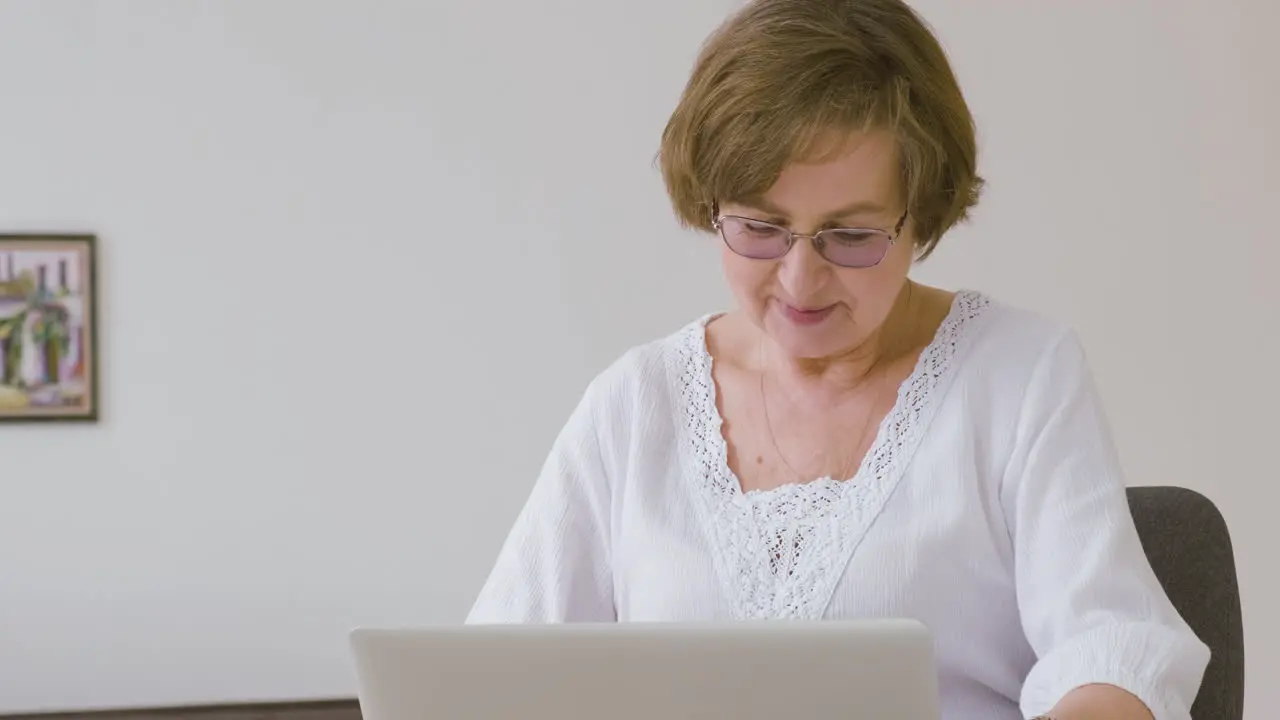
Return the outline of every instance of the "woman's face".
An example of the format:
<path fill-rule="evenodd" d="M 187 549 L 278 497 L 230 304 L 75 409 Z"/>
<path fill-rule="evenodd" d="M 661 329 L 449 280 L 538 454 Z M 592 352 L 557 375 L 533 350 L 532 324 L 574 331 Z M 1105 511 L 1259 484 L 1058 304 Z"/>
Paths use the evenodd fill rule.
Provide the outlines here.
<path fill-rule="evenodd" d="M 907 276 L 913 257 L 914 239 L 908 222 L 879 264 L 868 268 L 841 267 L 822 258 L 809 239 L 797 239 L 783 258 L 768 260 L 746 258 L 722 244 L 723 264 L 728 282 L 741 310 L 791 358 L 809 360 L 829 359 L 856 350 L 877 331 L 891 310 Z M 828 228 L 871 228 L 892 232 L 905 211 L 895 139 L 888 131 L 852 134 L 834 159 L 787 165 L 774 185 L 761 197 L 722 203 L 719 214 L 739 216 L 776 224 L 807 236 Z"/>

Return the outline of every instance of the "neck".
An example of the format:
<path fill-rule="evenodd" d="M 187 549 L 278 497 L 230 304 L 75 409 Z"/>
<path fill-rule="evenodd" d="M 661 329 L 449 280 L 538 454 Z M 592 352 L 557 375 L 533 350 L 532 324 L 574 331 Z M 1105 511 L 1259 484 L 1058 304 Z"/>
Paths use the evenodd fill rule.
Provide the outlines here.
<path fill-rule="evenodd" d="M 858 345 L 838 355 L 824 358 L 800 358 L 786 357 L 766 339 L 762 338 L 762 371 L 766 370 L 774 382 L 780 383 L 799 393 L 815 392 L 828 398 L 835 394 L 856 390 L 880 369 L 893 363 L 912 351 L 916 343 L 920 323 L 915 320 L 921 315 L 920 299 L 913 283 L 907 280 L 883 323 Z"/>

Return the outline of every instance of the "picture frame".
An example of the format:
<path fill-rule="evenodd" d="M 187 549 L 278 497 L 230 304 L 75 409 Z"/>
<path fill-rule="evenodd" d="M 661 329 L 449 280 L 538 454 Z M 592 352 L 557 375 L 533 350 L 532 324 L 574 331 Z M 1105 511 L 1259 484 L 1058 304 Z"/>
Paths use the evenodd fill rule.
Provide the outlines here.
<path fill-rule="evenodd" d="M 99 421 L 99 348 L 101 332 L 98 323 L 97 237 L 89 233 L 0 233 L 0 422 Z"/>

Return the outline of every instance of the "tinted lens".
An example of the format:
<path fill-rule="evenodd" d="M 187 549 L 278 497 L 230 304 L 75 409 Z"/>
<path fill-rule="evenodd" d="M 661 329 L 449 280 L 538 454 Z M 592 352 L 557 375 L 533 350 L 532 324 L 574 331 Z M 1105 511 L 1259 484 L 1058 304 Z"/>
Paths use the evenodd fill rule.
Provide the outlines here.
<path fill-rule="evenodd" d="M 836 265 L 859 268 L 877 265 L 885 256 L 891 243 L 891 237 L 882 231 L 872 230 L 838 229 L 819 232 L 820 252 L 825 258 Z"/>
<path fill-rule="evenodd" d="M 773 259 L 785 255 L 789 247 L 790 233 L 787 229 L 771 224 L 743 218 L 729 216 L 721 219 L 721 233 L 726 244 L 737 254 L 754 259 Z"/>

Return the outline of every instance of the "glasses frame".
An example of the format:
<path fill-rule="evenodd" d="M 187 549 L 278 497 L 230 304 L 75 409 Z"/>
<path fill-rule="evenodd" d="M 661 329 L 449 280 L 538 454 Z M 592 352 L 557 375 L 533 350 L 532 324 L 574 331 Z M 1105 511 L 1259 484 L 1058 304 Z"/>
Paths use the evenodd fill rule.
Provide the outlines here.
<path fill-rule="evenodd" d="M 864 227 L 845 227 L 824 229 L 812 234 L 797 233 L 785 226 L 745 216 L 733 215 L 718 215 L 712 220 L 712 225 L 728 248 L 736 254 L 747 259 L 766 260 L 777 260 L 786 256 L 795 245 L 797 240 L 808 239 L 813 245 L 816 253 L 827 262 L 838 267 L 857 269 L 864 269 L 878 266 L 888 254 L 899 237 L 909 215 L 909 208 L 903 212 L 891 232 L 882 228 Z M 831 260 L 825 253 L 826 242 L 822 239 L 823 233 L 842 232 L 883 233 L 889 237 L 889 242 L 880 258 L 874 263 L 866 265 L 845 265 Z M 725 220 L 739 220 L 773 227 L 788 234 L 786 247 L 780 254 L 770 257 L 754 257 L 742 254 L 732 246 L 724 232 L 724 224 Z"/>

